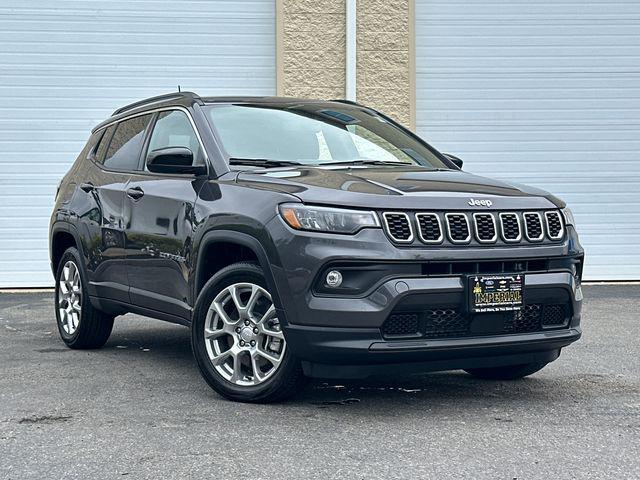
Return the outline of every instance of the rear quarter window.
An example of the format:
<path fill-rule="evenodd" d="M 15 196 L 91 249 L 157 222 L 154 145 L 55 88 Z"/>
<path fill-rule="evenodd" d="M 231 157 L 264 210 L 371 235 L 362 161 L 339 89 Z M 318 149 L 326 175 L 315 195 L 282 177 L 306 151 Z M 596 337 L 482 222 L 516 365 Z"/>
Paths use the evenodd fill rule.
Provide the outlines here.
<path fill-rule="evenodd" d="M 94 159 L 100 163 L 103 163 L 108 146 L 114 130 L 115 130 L 115 126 L 111 125 L 104 130 L 97 147 L 94 151 Z"/>
<path fill-rule="evenodd" d="M 105 168 L 117 170 L 137 170 L 144 138 L 145 131 L 152 115 L 148 114 L 135 117 L 123 121 L 117 124 L 114 132 L 107 149 L 103 163 Z"/>

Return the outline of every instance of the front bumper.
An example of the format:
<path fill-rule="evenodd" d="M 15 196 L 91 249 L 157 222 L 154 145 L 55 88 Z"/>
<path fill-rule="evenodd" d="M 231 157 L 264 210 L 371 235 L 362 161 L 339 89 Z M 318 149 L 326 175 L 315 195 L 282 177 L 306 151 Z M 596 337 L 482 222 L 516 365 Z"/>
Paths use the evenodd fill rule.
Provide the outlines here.
<path fill-rule="evenodd" d="M 301 360 L 307 375 L 321 377 L 359 377 L 391 371 L 426 371 L 497 366 L 536 362 L 549 362 L 558 357 L 561 348 L 577 340 L 581 336 L 580 323 L 582 294 L 580 286 L 580 272 L 574 268 L 574 259 L 582 259 L 583 251 L 574 230 L 569 228 L 566 240 L 562 243 L 521 248 L 399 248 L 391 245 L 380 231 L 365 230 L 354 236 L 328 236 L 293 233 L 284 227 L 271 225 L 276 245 L 282 246 L 282 251 L 293 252 L 272 266 L 272 273 L 279 292 L 277 305 L 289 348 Z M 467 335 L 461 338 L 429 338 L 395 339 L 383 334 L 383 325 L 393 312 L 441 305 L 456 306 L 463 310 L 466 303 L 466 274 L 432 275 L 427 273 L 407 275 L 402 268 L 397 275 L 388 275 L 369 289 L 356 295 L 326 295 L 314 293 L 314 287 L 321 272 L 332 262 L 383 262 L 394 265 L 425 265 L 440 261 L 498 261 L 507 259 L 515 260 L 536 259 L 567 259 L 567 267 L 552 271 L 525 271 L 524 303 L 568 305 L 568 319 L 562 327 L 537 331 Z"/>
<path fill-rule="evenodd" d="M 519 335 L 454 339 L 396 341 L 383 341 L 376 330 L 311 327 L 291 327 L 287 332 L 288 344 L 301 359 L 305 374 L 311 377 L 328 378 L 360 378 L 383 374 L 424 372 L 472 368 L 482 368 L 531 363 L 548 363 L 559 357 L 560 349 L 579 339 L 582 333 L 578 326 L 560 331 L 539 332 Z"/>
<path fill-rule="evenodd" d="M 469 336 L 458 338 L 431 338 L 395 339 L 384 336 L 380 327 L 398 305 L 408 298 L 419 298 L 423 295 L 461 300 L 465 297 L 463 282 L 459 277 L 416 279 L 395 279 L 385 283 L 377 291 L 377 295 L 344 303 L 331 299 L 333 304 L 311 303 L 310 308 L 323 308 L 326 315 L 367 318 L 368 327 L 309 326 L 289 324 L 285 330 L 288 344 L 296 356 L 302 360 L 307 375 L 318 377 L 354 378 L 389 372 L 429 371 L 489 367 L 537 362 L 548 362 L 557 359 L 561 349 L 580 338 L 581 290 L 570 273 L 527 274 L 525 286 L 525 298 L 554 302 L 561 298 L 571 301 L 571 314 L 566 325 L 560 328 L 524 333 Z M 399 281 L 409 284 L 409 290 L 399 294 L 393 286 Z M 367 310 L 357 310 L 365 305 Z"/>

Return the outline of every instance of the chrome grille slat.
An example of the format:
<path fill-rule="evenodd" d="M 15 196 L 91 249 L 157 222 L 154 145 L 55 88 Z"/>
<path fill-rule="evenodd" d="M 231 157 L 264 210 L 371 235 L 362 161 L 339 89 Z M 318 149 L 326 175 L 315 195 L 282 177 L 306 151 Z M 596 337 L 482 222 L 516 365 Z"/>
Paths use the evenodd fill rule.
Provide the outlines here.
<path fill-rule="evenodd" d="M 496 243 L 498 236 L 496 223 L 494 215 L 491 213 L 473 213 L 474 225 L 476 239 L 481 243 Z"/>
<path fill-rule="evenodd" d="M 441 243 L 444 237 L 441 223 L 439 215 L 431 212 L 415 213 L 418 235 L 421 241 L 428 244 Z"/>
<path fill-rule="evenodd" d="M 384 222 L 383 222 L 388 235 L 396 242 L 401 243 L 410 243 L 414 240 L 413 227 L 409 215 L 404 212 L 384 212 L 383 215 Z"/>
<path fill-rule="evenodd" d="M 499 214 L 501 226 L 502 238 L 507 243 L 522 241 L 522 233 L 519 214 L 512 212 L 502 212 Z"/>
<path fill-rule="evenodd" d="M 471 231 L 467 214 L 455 212 L 456 213 L 446 213 L 445 215 L 448 235 L 451 242 L 459 244 L 462 243 L 468 243 L 471 239 Z"/>
<path fill-rule="evenodd" d="M 547 236 L 552 240 L 557 240 L 561 239 L 564 235 L 564 227 L 561 214 L 557 211 L 547 211 L 544 213 L 545 217 Z"/>
<path fill-rule="evenodd" d="M 543 225 L 542 218 L 539 212 L 524 212 L 523 214 L 525 230 L 525 234 L 528 240 L 532 242 L 538 242 L 543 240 L 544 236 L 544 230 Z"/>

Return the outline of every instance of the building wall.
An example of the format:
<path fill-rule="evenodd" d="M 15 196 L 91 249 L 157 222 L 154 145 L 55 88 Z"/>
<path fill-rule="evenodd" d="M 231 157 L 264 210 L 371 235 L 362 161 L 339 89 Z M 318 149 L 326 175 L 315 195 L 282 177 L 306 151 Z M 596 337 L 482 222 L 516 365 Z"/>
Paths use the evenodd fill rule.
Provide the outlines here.
<path fill-rule="evenodd" d="M 584 278 L 590 280 L 640 280 L 640 59 L 640 2 L 585 0 L 577 2 L 560 2 L 556 0 L 533 0 L 523 3 L 510 0 L 481 0 L 473 2 L 447 2 L 431 0 L 416 0 L 417 132 L 439 150 L 461 156 L 468 172 L 542 188 L 560 197 L 573 209 L 586 255 Z"/>
<path fill-rule="evenodd" d="M 277 27 L 278 91 L 279 95 L 329 99 L 345 97 L 345 31 L 346 15 L 345 0 L 277 0 Z M 413 22 L 413 0 L 357 0 L 357 100 L 380 110 L 409 127 L 415 126 Z"/>
<path fill-rule="evenodd" d="M 276 10 L 277 20 L 277 82 L 279 95 L 287 96 L 332 99 L 345 97 L 345 0 L 277 0 Z"/>
<path fill-rule="evenodd" d="M 414 56 L 412 47 L 413 39 L 412 30 L 413 16 L 411 11 L 413 2 L 409 0 L 357 0 L 357 101 L 379 110 L 405 125 L 413 127 L 414 123 L 413 107 L 415 103 L 413 99 L 414 86 L 412 69 Z"/>
<path fill-rule="evenodd" d="M 81 151 L 94 126 L 109 116 L 118 107 L 151 96 L 175 91 L 178 85 L 203 95 L 274 95 L 276 90 L 275 45 L 275 6 L 273 0 L 255 0 L 239 2 L 180 2 L 124 0 L 97 3 L 78 0 L 53 2 L 0 0 L 0 287 L 40 287 L 53 285 L 49 263 L 48 244 L 48 226 L 57 184 Z"/>

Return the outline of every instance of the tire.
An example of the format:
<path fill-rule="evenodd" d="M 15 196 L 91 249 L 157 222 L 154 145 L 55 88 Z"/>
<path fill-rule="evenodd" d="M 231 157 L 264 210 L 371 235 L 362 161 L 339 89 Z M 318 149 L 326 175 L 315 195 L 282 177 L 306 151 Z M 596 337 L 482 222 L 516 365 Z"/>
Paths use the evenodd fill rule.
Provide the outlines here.
<path fill-rule="evenodd" d="M 63 341 L 71 349 L 93 349 L 102 347 L 108 339 L 113 327 L 114 318 L 103 313 L 92 306 L 86 289 L 87 279 L 82 267 L 80 255 L 76 248 L 71 247 L 65 251 L 58 265 L 55 280 L 55 310 L 58 330 Z"/>
<path fill-rule="evenodd" d="M 305 381 L 300 363 L 293 355 L 287 345 L 262 270 L 256 264 L 241 262 L 223 268 L 212 277 L 203 288 L 196 303 L 191 329 L 191 339 L 193 354 L 202 375 L 211 388 L 224 397 L 234 401 L 257 403 L 267 403 L 281 401 L 295 395 L 301 388 Z"/>
<path fill-rule="evenodd" d="M 465 371 L 475 377 L 488 380 L 517 380 L 537 372 L 539 371 L 547 365 L 547 363 L 531 363 L 526 364 L 489 368 L 467 369 Z"/>

